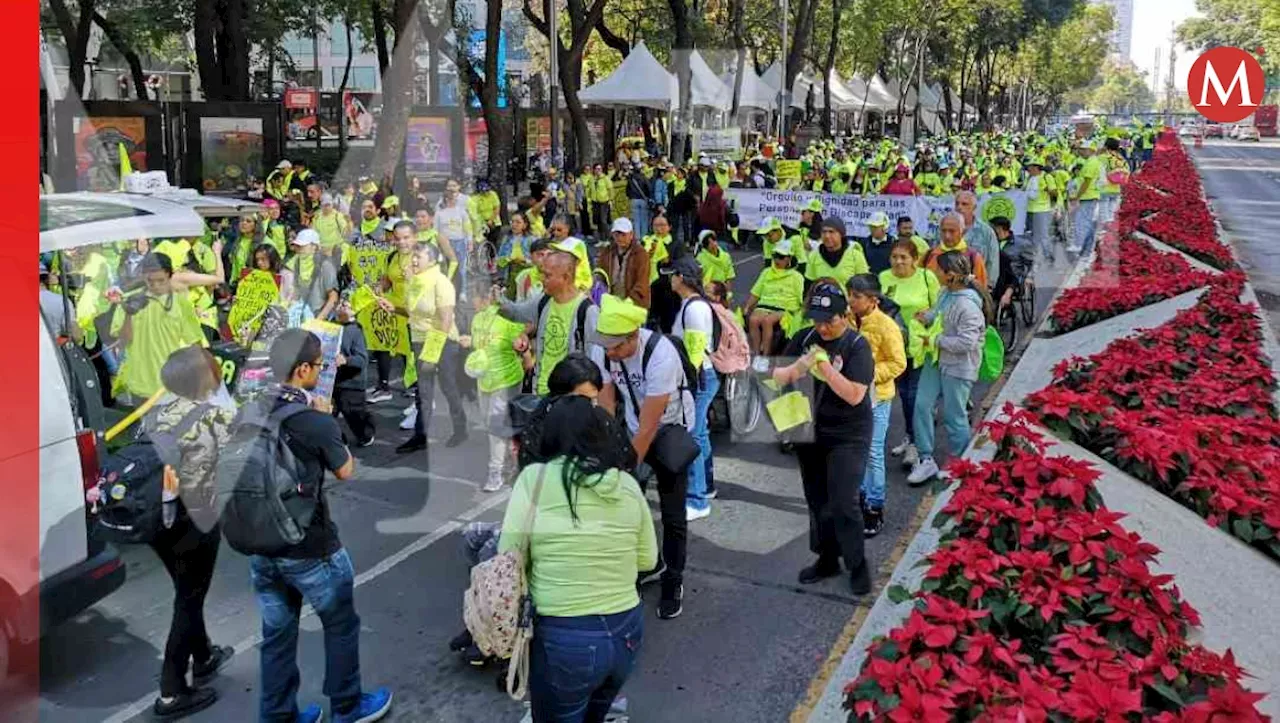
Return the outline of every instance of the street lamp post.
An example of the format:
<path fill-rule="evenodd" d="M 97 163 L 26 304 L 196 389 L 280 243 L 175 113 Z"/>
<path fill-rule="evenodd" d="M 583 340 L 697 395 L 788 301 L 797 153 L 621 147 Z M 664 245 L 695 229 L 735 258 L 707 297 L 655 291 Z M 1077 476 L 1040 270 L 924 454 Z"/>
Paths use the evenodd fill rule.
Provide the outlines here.
<path fill-rule="evenodd" d="M 782 0 L 782 9 L 781 58 L 781 74 L 779 96 L 780 113 L 779 118 L 779 136 L 785 144 L 786 132 L 786 120 L 789 103 L 789 93 L 790 89 L 787 85 L 787 39 L 789 8 L 789 0 Z"/>
<path fill-rule="evenodd" d="M 558 158 L 560 151 L 560 141 L 558 111 L 559 80 L 558 75 L 559 64 L 558 59 L 558 4 L 554 0 L 548 3 L 549 13 L 548 21 L 550 48 L 550 89 L 549 100 L 550 122 L 550 167 L 559 168 Z"/>

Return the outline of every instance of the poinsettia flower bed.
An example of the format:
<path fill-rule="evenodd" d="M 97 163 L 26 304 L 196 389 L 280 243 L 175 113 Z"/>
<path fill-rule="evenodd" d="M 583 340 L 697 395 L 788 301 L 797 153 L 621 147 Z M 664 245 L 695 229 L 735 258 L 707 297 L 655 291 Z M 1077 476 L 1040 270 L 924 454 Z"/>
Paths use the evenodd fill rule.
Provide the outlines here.
<path fill-rule="evenodd" d="M 1093 483 L 1100 474 L 1091 465 L 1065 457 L 1047 457 L 1045 440 L 1028 425 L 1026 413 L 1004 408 L 1010 421 L 986 425 L 999 450 L 993 461 L 977 465 L 962 459 L 949 467 L 958 486 L 938 517 L 947 526 L 938 549 L 922 563 L 928 567 L 920 590 L 913 594 L 896 587 L 888 593 L 896 601 L 914 598 L 913 608 L 902 624 L 872 644 L 858 677 L 844 688 L 851 720 L 940 721 L 1152 720 L 1157 721 L 1265 721 L 1254 705 L 1263 697 L 1241 687 L 1242 672 L 1229 651 L 1221 656 L 1187 640 L 1188 629 L 1199 624 L 1197 612 L 1182 599 L 1170 576 L 1153 574 L 1149 568 L 1158 550 L 1118 524 L 1123 515 L 1105 509 Z"/>
<path fill-rule="evenodd" d="M 1050 428 L 1106 459 L 1124 471 L 1198 513 L 1212 524 L 1280 561 L 1280 423 L 1272 398 L 1277 382 L 1262 349 L 1262 329 L 1252 307 L 1238 301 L 1244 277 L 1238 270 L 1215 280 L 1198 303 L 1161 326 L 1134 337 L 1118 340 L 1093 357 L 1069 359 L 1056 366 L 1052 385 L 1027 397 L 1026 403 Z"/>
<path fill-rule="evenodd" d="M 1201 184 L 1195 167 L 1176 138 L 1162 139 L 1151 159 L 1134 177 L 1141 183 L 1126 185 L 1117 215 L 1118 229 L 1125 234 L 1140 230 L 1208 264 L 1224 270 L 1234 268 L 1236 264 L 1230 249 L 1218 240 L 1214 219 L 1203 197 Z M 1162 197 L 1152 189 L 1158 189 L 1168 194 Z"/>
<path fill-rule="evenodd" d="M 1139 239 L 1107 234 L 1101 237 L 1093 265 L 1077 286 L 1063 290 L 1056 299 L 1050 315 L 1050 325 L 1055 333 L 1064 333 L 1195 289 L 1207 284 L 1212 274 L 1194 269 L 1180 256 L 1158 251 L 1148 243 Z"/>

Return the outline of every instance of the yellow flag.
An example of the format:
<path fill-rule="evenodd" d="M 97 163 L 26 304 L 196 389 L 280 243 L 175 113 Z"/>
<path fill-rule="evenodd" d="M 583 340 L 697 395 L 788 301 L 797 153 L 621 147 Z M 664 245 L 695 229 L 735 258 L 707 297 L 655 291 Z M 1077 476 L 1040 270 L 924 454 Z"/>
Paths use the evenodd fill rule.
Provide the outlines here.
<path fill-rule="evenodd" d="M 792 391 L 777 398 L 766 405 L 767 412 L 777 431 L 784 432 L 795 427 L 809 423 L 812 419 L 809 400 L 801 391 Z"/>
<path fill-rule="evenodd" d="M 131 162 L 124 144 L 121 141 L 118 145 L 118 153 L 120 165 L 120 173 L 119 190 L 125 190 L 125 182 L 127 177 L 133 173 L 132 169 Z"/>

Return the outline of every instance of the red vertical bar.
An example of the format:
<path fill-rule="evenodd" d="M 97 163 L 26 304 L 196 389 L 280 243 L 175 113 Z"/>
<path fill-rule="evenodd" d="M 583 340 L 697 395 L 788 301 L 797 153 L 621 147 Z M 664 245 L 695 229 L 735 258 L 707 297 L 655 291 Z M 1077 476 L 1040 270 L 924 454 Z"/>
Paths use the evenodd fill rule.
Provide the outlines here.
<path fill-rule="evenodd" d="M 0 66 L 10 69 L 5 80 L 6 120 L 0 127 L 0 198 L 5 199 L 5 210 L 0 213 L 0 289 L 4 290 L 0 311 L 0 328 L 4 328 L 5 344 L 0 356 L 0 420 L 0 476 L 4 490 L 0 510 L 0 614 L 11 631 L 20 615 L 27 631 L 33 619 L 38 623 L 40 484 L 38 461 L 39 440 L 38 279 L 37 275 L 40 112 L 39 107 L 39 3 L 32 0 L 4 0 L 5 41 L 0 44 Z M 0 721 L 35 721 L 39 687 L 37 645 L 9 646 L 11 672 L 0 684 Z"/>

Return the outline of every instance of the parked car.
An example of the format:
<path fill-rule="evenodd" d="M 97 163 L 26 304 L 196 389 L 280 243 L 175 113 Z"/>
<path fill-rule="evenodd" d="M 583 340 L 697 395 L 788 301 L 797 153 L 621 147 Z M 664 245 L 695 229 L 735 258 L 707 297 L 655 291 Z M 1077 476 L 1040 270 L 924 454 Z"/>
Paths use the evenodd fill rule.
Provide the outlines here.
<path fill-rule="evenodd" d="M 1215 122 L 1210 122 L 1206 124 L 1204 134 L 1206 138 L 1223 138 L 1225 134 L 1225 128 L 1223 124 Z"/>
<path fill-rule="evenodd" d="M 1233 130 L 1231 136 L 1234 140 L 1249 141 L 1260 141 L 1260 135 L 1256 127 L 1251 124 L 1237 124 Z"/>
<path fill-rule="evenodd" d="M 1184 121 L 1178 131 L 1178 136 L 1184 138 L 1191 138 L 1197 136 L 1203 136 L 1203 127 L 1198 123 L 1194 121 Z"/>
<path fill-rule="evenodd" d="M 10 645 L 31 645 L 50 628 L 76 615 L 119 588 L 125 581 L 126 569 L 116 550 L 90 535 L 90 519 L 85 500 L 86 490 L 97 482 L 100 457 L 105 453 L 104 434 L 113 412 L 104 406 L 96 372 L 83 347 L 52 332 L 59 325 L 47 319 L 43 310 L 39 314 L 39 446 L 31 450 L 17 450 L 17 456 L 6 461 L 11 470 L 23 468 L 17 461 L 26 456 L 38 456 L 40 548 L 37 561 L 21 553 L 30 547 L 13 536 L 27 534 L 25 528 L 0 529 L 0 681 L 6 676 Z M 68 249 L 87 250 L 143 237 L 154 239 L 201 236 L 206 230 L 206 218 L 224 218 L 258 213 L 262 207 L 254 202 L 197 194 L 193 189 L 168 189 L 151 194 L 119 193 L 61 193 L 40 196 L 41 255 L 61 255 Z M 73 325 L 74 311 L 66 300 L 61 311 Z M 38 584 L 27 571 L 39 568 Z M 21 485 L 28 482 L 17 478 L 10 482 Z"/>

